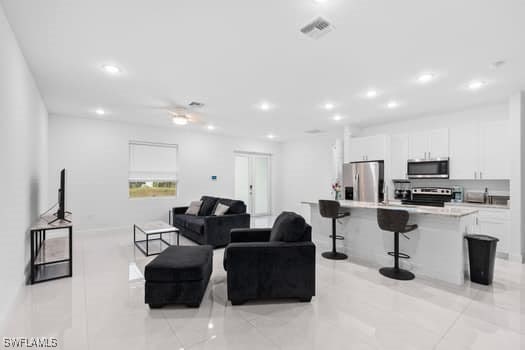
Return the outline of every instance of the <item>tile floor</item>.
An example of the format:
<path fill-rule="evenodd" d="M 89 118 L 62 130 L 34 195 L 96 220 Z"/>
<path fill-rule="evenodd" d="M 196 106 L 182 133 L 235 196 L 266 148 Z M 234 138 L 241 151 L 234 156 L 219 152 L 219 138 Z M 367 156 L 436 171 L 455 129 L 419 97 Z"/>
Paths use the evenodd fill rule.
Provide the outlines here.
<path fill-rule="evenodd" d="M 523 265 L 497 259 L 495 284 L 488 287 L 468 283 L 461 287 L 449 286 L 420 278 L 407 282 L 394 281 L 382 277 L 375 268 L 358 265 L 347 261 L 328 261 L 319 256 L 317 262 L 317 294 L 310 303 L 300 303 L 293 300 L 258 302 L 232 307 L 226 297 L 226 275 L 222 267 L 223 249 L 214 251 L 214 272 L 201 307 L 197 309 L 173 306 L 151 311 L 143 302 L 144 283 L 142 274 L 145 264 L 151 260 L 132 247 L 131 229 L 76 235 L 74 245 L 74 277 L 25 287 L 8 319 L 7 327 L 0 336 L 53 336 L 58 338 L 60 349 L 336 349 L 448 349 L 524 349 L 525 321 L 525 270 Z M 265 218 L 256 220 L 254 226 L 266 226 L 272 219 Z M 181 244 L 193 244 L 183 238 Z M 318 252 L 324 248 L 320 242 Z"/>

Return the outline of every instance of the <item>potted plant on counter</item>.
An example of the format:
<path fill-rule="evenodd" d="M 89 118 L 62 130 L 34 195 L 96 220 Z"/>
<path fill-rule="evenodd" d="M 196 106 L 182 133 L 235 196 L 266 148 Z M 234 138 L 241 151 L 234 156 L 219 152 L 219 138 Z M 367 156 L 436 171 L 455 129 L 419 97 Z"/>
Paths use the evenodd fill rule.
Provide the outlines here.
<path fill-rule="evenodd" d="M 336 183 L 332 184 L 332 189 L 334 192 L 335 196 L 335 200 L 341 199 L 340 198 L 340 193 L 342 189 L 341 184 L 338 182 L 334 182 Z"/>

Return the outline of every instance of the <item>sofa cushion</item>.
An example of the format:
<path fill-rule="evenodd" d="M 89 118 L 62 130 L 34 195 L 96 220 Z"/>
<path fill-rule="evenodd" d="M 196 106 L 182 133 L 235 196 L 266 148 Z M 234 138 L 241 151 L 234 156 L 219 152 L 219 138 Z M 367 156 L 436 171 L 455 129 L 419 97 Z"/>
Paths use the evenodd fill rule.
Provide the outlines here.
<path fill-rule="evenodd" d="M 184 227 L 192 231 L 193 231 L 202 235 L 204 232 L 205 222 L 205 218 L 203 217 L 198 216 L 186 215 Z"/>
<path fill-rule="evenodd" d="M 173 225 L 176 227 L 181 228 L 185 228 L 186 226 L 188 216 L 189 217 L 191 217 L 191 215 L 183 214 L 177 214 L 173 216 Z"/>
<path fill-rule="evenodd" d="M 190 205 L 186 211 L 185 214 L 190 215 L 198 215 L 199 212 L 203 202 L 201 201 L 192 201 L 190 204 Z"/>
<path fill-rule="evenodd" d="M 208 216 L 212 215 L 213 212 L 217 202 L 218 198 L 209 196 L 202 196 L 201 198 L 202 204 L 198 215 L 201 216 Z"/>
<path fill-rule="evenodd" d="M 302 241 L 305 231 L 306 227 L 306 223 L 303 217 L 295 213 L 291 212 L 282 212 L 277 218 L 274 223 L 270 236 L 270 241 L 274 241 L 295 242 Z"/>
<path fill-rule="evenodd" d="M 199 281 L 206 278 L 205 273 L 207 264 L 211 264 L 213 257 L 213 250 L 211 246 L 203 245 L 205 246 L 171 246 L 166 249 L 146 266 L 144 276 L 146 281 L 153 282 L 172 282 Z"/>
<path fill-rule="evenodd" d="M 225 205 L 229 207 L 229 210 L 225 213 L 228 214 L 241 214 L 246 213 L 246 206 L 244 202 L 240 200 L 229 199 L 225 198 L 219 198 L 217 203 L 219 203 Z"/>

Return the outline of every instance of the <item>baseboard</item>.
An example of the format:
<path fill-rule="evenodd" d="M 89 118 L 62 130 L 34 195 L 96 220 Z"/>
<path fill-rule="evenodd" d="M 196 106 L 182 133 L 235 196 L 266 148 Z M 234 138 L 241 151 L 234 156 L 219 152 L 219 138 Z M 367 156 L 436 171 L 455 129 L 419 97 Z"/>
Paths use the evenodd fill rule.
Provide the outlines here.
<path fill-rule="evenodd" d="M 128 229 L 131 233 L 133 229 L 133 224 L 129 224 L 131 225 L 120 226 L 110 227 L 99 228 L 85 229 L 74 230 L 75 235 L 76 234 L 92 234 L 102 232 L 110 231 L 123 230 Z"/>
<path fill-rule="evenodd" d="M 518 262 L 522 264 L 525 262 L 522 254 L 510 254 L 509 252 L 508 256 L 508 260 L 514 262 Z"/>

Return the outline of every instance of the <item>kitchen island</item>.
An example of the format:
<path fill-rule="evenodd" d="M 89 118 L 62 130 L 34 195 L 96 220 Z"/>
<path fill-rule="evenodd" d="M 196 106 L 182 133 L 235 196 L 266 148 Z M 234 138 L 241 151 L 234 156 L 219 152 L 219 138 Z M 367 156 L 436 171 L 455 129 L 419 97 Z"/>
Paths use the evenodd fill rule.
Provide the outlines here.
<path fill-rule="evenodd" d="M 338 249 L 349 255 L 350 261 L 379 267 L 388 266 L 393 266 L 393 258 L 386 253 L 394 249 L 394 234 L 380 229 L 377 222 L 377 208 L 407 210 L 410 214 L 409 223 L 417 224 L 418 228 L 406 235 L 411 239 L 405 239 L 402 235 L 400 241 L 400 251 L 409 255 L 411 259 L 401 259 L 399 266 L 412 272 L 417 276 L 424 276 L 458 285 L 464 284 L 467 263 L 465 234 L 473 233 L 476 222 L 477 210 L 469 208 L 455 207 L 435 207 L 394 204 L 375 203 L 345 200 L 340 200 L 341 208 L 350 211 L 350 216 L 338 221 L 337 233 L 345 237 Z M 330 242 L 328 237 L 331 233 L 331 220 L 320 216 L 318 201 L 306 201 L 302 204 L 310 205 L 310 222 L 314 239 L 319 242 Z"/>

